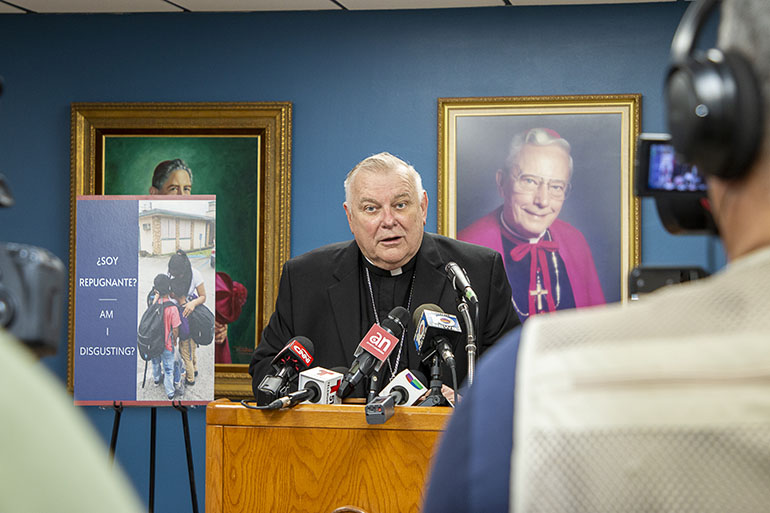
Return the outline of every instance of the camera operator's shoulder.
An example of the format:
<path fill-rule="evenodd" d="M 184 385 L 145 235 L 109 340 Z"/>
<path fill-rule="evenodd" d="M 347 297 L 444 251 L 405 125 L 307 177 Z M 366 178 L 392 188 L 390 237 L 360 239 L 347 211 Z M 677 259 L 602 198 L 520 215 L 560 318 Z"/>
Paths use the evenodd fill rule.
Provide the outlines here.
<path fill-rule="evenodd" d="M 2 328 L 0 328 L 0 361 L 0 365 L 13 365 L 20 364 L 24 367 L 34 365 L 36 361 L 31 351 L 24 348 L 16 338 Z"/>
<path fill-rule="evenodd" d="M 3 405 L 3 433 L 12 433 L 13 437 L 3 437 L 3 465 L 15 471 L 4 476 L 4 490 L 1 502 L 7 511 L 109 511 L 117 513 L 141 512 L 139 501 L 121 470 L 110 467 L 107 448 L 81 411 L 73 405 L 72 397 L 67 394 L 56 377 L 45 368 L 25 345 L 0 327 L 0 401 Z M 78 480 L 60 479 L 64 475 L 75 470 L 78 475 Z M 47 483 L 46 493 L 39 493 L 39 483 Z"/>
<path fill-rule="evenodd" d="M 663 340 L 680 335 L 694 336 L 711 334 L 722 318 L 719 308 L 715 308 L 718 295 L 715 291 L 722 277 L 718 274 L 708 278 L 667 286 L 645 295 L 635 301 L 612 303 L 562 311 L 546 316 L 538 316 L 527 322 L 526 330 L 531 332 L 538 330 L 537 339 L 555 347 L 604 344 L 621 342 L 631 344 L 635 340 Z"/>

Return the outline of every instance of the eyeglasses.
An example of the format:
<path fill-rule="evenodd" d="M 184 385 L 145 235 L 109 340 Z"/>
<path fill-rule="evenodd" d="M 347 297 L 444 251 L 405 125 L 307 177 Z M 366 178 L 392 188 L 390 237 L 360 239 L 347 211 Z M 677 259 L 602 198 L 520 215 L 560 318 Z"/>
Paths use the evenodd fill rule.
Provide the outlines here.
<path fill-rule="evenodd" d="M 520 174 L 517 176 L 512 176 L 516 190 L 520 192 L 533 192 L 538 190 L 544 183 L 550 197 L 556 199 L 564 199 L 571 189 L 571 184 L 563 180 L 550 180 L 546 181 L 543 177 L 529 174 Z"/>

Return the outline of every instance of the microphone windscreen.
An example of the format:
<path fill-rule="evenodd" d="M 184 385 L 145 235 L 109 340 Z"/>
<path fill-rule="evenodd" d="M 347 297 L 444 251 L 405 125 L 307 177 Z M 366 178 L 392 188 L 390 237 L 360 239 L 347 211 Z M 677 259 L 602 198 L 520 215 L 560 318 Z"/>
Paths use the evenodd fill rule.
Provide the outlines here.
<path fill-rule="evenodd" d="M 313 361 L 314 357 L 314 345 L 307 337 L 301 336 L 296 336 L 291 338 L 284 348 L 276 354 L 271 363 L 272 366 L 277 372 L 288 365 L 293 368 L 297 368 L 297 372 L 309 368 Z"/>
<path fill-rule="evenodd" d="M 314 356 L 314 345 L 312 341 L 308 338 L 303 336 L 297 336 L 292 338 L 292 341 L 295 341 L 301 344 L 311 356 Z"/>
<path fill-rule="evenodd" d="M 414 376 L 418 380 L 422 383 L 427 384 L 428 382 L 427 378 L 426 378 L 425 374 L 418 370 L 414 370 L 410 369 L 410 371 Z"/>
<path fill-rule="evenodd" d="M 424 304 L 418 307 L 415 311 L 412 317 L 413 323 L 416 327 L 419 323 L 424 311 L 426 310 L 430 310 L 443 313 L 443 309 L 439 306 L 434 304 L 428 303 L 429 304 Z"/>
<path fill-rule="evenodd" d="M 389 312 L 387 319 L 383 320 L 382 326 L 390 331 L 395 336 L 399 338 L 406 329 L 409 321 L 409 313 L 403 306 L 397 306 Z"/>

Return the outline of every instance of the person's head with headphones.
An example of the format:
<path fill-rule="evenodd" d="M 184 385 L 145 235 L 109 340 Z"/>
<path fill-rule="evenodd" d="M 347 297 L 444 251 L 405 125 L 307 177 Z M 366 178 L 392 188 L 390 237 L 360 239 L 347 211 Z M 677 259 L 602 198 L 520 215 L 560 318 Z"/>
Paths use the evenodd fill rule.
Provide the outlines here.
<path fill-rule="evenodd" d="M 700 0 L 692 4 L 683 18 L 672 43 L 672 64 L 667 79 L 668 122 L 673 144 L 686 160 L 695 164 L 707 174 L 708 192 L 711 208 L 729 259 L 733 260 L 759 248 L 770 246 L 770 117 L 770 4 L 765 0 L 722 0 L 717 48 L 703 53 L 694 50 L 698 34 L 719 0 Z"/>
<path fill-rule="evenodd" d="M 734 52 L 742 55 L 748 60 L 756 78 L 763 98 L 770 98 L 770 5 L 766 2 L 759 0 L 730 0 L 723 3 L 719 31 L 718 46 L 725 51 Z M 765 126 L 770 122 L 770 101 L 764 101 L 763 110 Z M 770 130 L 765 129 L 763 146 L 770 146 Z"/>

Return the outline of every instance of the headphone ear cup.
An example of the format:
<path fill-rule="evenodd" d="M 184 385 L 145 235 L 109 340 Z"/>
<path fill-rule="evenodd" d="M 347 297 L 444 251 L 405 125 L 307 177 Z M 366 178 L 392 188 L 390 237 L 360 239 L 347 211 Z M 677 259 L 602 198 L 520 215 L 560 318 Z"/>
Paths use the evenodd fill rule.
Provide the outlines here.
<path fill-rule="evenodd" d="M 748 174 L 749 168 L 756 157 L 764 136 L 764 104 L 760 85 L 750 64 L 743 56 L 735 52 L 726 51 L 724 55 L 724 67 L 731 77 L 735 84 L 735 94 L 728 107 L 731 114 L 732 152 L 729 164 L 719 176 L 725 179 L 738 179 Z"/>
<path fill-rule="evenodd" d="M 699 120 L 695 115 L 695 110 L 700 101 L 696 95 L 692 68 L 688 63 L 671 68 L 667 76 L 665 91 L 667 107 L 668 128 L 676 151 L 688 162 L 693 162 L 693 158 L 697 153 L 701 130 Z"/>
<path fill-rule="evenodd" d="M 762 107 L 759 86 L 748 62 L 738 54 L 710 50 L 707 55 L 689 59 L 686 63 L 672 68 L 667 76 L 666 87 L 666 97 L 668 105 L 668 121 L 674 147 L 687 161 L 695 164 L 705 173 L 725 179 L 737 179 L 744 175 L 755 156 L 762 134 Z"/>

